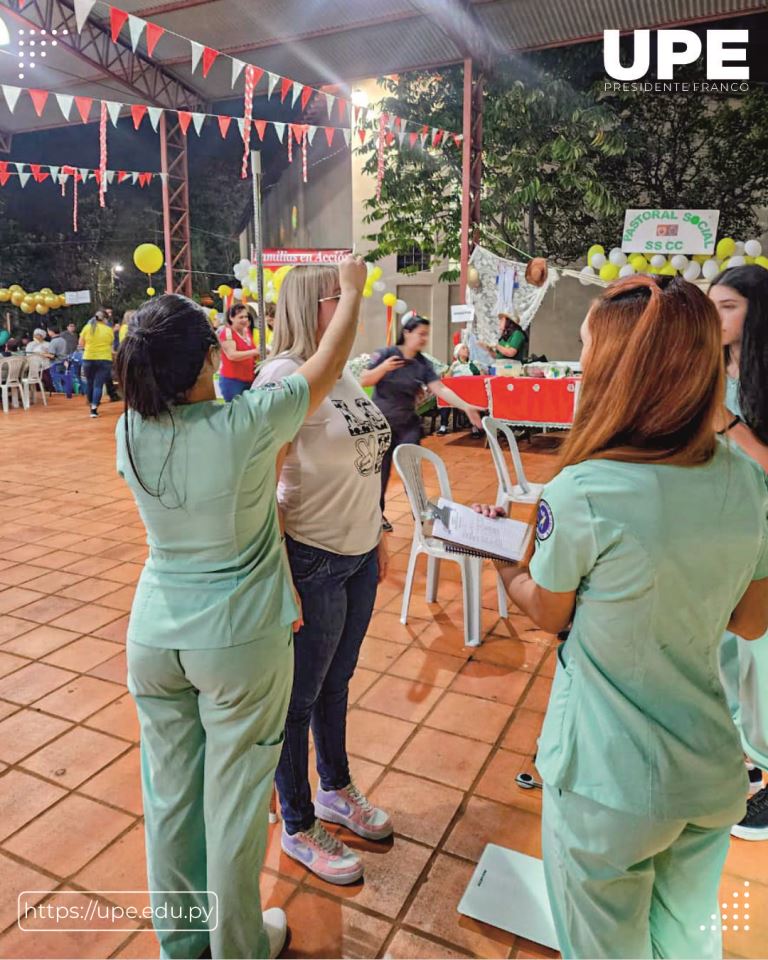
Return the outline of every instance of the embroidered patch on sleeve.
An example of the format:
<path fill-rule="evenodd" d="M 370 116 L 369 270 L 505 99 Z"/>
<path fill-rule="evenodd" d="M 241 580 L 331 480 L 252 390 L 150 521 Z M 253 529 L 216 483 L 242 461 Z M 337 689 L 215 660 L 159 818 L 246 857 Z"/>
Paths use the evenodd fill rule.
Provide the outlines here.
<path fill-rule="evenodd" d="M 538 541 L 545 541 L 550 537 L 554 529 L 554 518 L 552 509 L 546 500 L 542 499 L 539 504 L 537 516 L 536 537 Z"/>

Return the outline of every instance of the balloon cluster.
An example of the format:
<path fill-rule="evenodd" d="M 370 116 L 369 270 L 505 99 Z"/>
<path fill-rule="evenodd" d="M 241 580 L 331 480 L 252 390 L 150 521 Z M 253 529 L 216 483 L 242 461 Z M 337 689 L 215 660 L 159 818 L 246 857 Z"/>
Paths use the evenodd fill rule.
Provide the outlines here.
<path fill-rule="evenodd" d="M 235 299 L 245 302 L 249 299 L 258 300 L 257 282 L 258 272 L 257 267 L 250 260 L 243 258 L 233 266 L 233 274 L 241 285 L 233 289 L 227 284 L 220 285 L 217 291 L 222 298 L 229 296 L 234 294 Z M 276 303 L 285 275 L 292 269 L 292 265 L 284 265 L 274 270 L 270 268 L 263 268 L 264 299 L 268 303 Z M 227 289 L 225 293 L 221 293 L 223 289 Z"/>
<path fill-rule="evenodd" d="M 26 314 L 36 313 L 44 316 L 47 312 L 66 306 L 66 296 L 54 294 L 52 290 L 46 287 L 35 293 L 27 293 L 18 283 L 6 288 L 0 288 L 0 304 L 9 302 Z"/>
<path fill-rule="evenodd" d="M 143 273 L 147 274 L 149 283 L 146 291 L 148 296 L 155 296 L 156 290 L 152 284 L 151 275 L 157 272 L 162 268 L 164 261 L 163 253 L 157 245 L 149 243 L 144 243 L 135 248 L 133 256 L 135 266 Z"/>
<path fill-rule="evenodd" d="M 402 314 L 406 312 L 407 308 L 407 303 L 401 299 L 399 299 L 395 293 L 389 292 L 382 297 L 383 304 L 390 308 L 394 308 L 395 313 Z"/>
<path fill-rule="evenodd" d="M 661 254 L 647 256 L 641 253 L 626 254 L 619 248 L 612 248 L 607 255 L 603 246 L 599 244 L 592 245 L 587 254 L 587 265 L 580 270 L 583 277 L 582 283 L 589 283 L 589 277 L 598 277 L 606 282 L 636 274 L 656 274 L 664 276 L 674 276 L 681 275 L 684 279 L 692 282 L 700 279 L 711 280 L 724 269 L 749 264 L 756 264 L 768 269 L 768 257 L 763 255 L 761 243 L 755 239 L 741 242 L 726 236 L 718 241 L 714 255 L 694 255 L 691 259 L 679 253 L 669 258 Z"/>

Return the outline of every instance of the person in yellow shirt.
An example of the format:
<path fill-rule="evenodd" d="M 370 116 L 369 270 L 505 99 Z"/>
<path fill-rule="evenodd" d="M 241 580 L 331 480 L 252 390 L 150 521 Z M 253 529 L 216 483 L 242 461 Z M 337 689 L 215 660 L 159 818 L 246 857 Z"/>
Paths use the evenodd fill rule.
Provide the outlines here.
<path fill-rule="evenodd" d="M 133 319 L 136 313 L 136 310 L 128 310 L 124 313 L 122 322 L 118 334 L 118 341 L 121 345 L 131 328 Z"/>
<path fill-rule="evenodd" d="M 79 345 L 83 351 L 83 375 L 87 381 L 87 398 L 89 405 L 91 418 L 98 418 L 98 408 L 105 385 L 111 381 L 114 331 L 105 321 L 103 313 L 99 312 L 83 327 L 80 334 Z"/>

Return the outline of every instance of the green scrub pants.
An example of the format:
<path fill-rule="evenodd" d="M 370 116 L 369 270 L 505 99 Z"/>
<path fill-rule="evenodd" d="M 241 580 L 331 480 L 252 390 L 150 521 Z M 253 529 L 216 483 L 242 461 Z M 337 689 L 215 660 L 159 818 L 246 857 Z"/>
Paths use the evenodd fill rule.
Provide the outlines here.
<path fill-rule="evenodd" d="M 720 644 L 720 676 L 734 723 L 739 731 L 744 751 L 751 761 L 762 769 L 768 769 L 768 634 L 755 641 L 747 641 L 731 633 L 727 633 Z"/>
<path fill-rule="evenodd" d="M 137 706 L 141 730 L 141 762 L 149 886 L 154 913 L 153 922 L 164 958 L 198 958 L 209 946 L 213 958 L 267 958 L 268 942 L 262 923 L 259 880 L 265 853 L 269 805 L 293 678 L 292 633 L 287 627 L 271 640 L 207 649 L 173 650 L 128 643 L 128 684 Z M 190 917 L 189 907 L 199 912 Z"/>
<path fill-rule="evenodd" d="M 691 822 L 680 820 L 653 820 L 614 810 L 582 796 L 545 785 L 542 822 L 543 858 L 548 892 L 562 958 L 661 958 L 717 960 L 723 956 L 718 888 L 728 848 L 733 815 L 712 816 Z"/>

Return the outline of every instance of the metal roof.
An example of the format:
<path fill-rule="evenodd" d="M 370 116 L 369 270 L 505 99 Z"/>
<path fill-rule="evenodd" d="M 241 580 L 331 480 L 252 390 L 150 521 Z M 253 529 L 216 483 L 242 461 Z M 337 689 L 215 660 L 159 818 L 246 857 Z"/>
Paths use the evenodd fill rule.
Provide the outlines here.
<path fill-rule="evenodd" d="M 721 18 L 765 11 L 765 0 L 485 0 L 171 0 L 147 6 L 147 0 L 118 0 L 118 7 L 184 36 L 297 81 L 314 85 L 349 83 L 363 78 L 455 62 L 480 49 L 490 59 L 521 51 L 599 38 L 605 28 L 626 30 Z M 73 49 L 74 34 L 47 36 L 44 57 L 41 36 L 36 34 L 35 58 L 27 57 L 25 71 L 19 71 L 20 39 L 29 55 L 29 26 L 66 22 L 59 15 L 67 13 L 72 24 L 72 0 L 0 0 L 0 14 L 10 29 L 11 45 L 0 49 L 0 82 L 104 99 L 185 107 L 232 97 L 230 62 L 220 56 L 204 81 L 200 68 L 192 75 L 189 44 L 166 32 L 158 43 L 153 60 L 135 56 L 123 38 L 123 57 L 139 64 L 132 72 L 110 66 L 108 57 L 94 58 L 92 46 L 80 53 Z M 57 123 L 57 111 L 49 106 L 42 120 L 36 116 L 27 96 L 21 98 L 13 115 L 0 103 L 0 127 L 13 133 L 37 129 Z M 91 12 L 91 25 L 108 29 L 108 9 L 98 1 Z M 148 81 L 157 72 L 171 84 L 159 92 L 153 86 L 148 94 Z M 235 89 L 236 96 L 242 92 L 242 79 Z"/>

